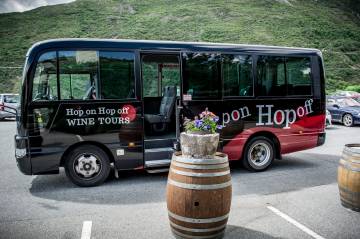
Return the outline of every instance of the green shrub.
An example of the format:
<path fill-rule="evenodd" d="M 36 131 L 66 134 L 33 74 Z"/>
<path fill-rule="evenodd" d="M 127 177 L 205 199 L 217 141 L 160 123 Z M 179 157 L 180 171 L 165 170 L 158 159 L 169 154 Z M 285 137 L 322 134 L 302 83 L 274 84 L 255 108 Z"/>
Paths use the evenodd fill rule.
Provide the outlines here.
<path fill-rule="evenodd" d="M 345 90 L 351 91 L 355 91 L 360 93 L 360 85 L 350 85 L 346 87 Z"/>

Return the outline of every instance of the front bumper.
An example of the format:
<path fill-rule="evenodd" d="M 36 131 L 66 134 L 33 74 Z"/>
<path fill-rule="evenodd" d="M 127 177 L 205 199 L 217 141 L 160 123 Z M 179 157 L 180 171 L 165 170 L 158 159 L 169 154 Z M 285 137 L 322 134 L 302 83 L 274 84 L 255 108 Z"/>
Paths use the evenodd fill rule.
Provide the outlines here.
<path fill-rule="evenodd" d="M 5 111 L 0 111 L 0 119 L 7 118 L 15 118 L 15 114 L 10 113 Z"/>
<path fill-rule="evenodd" d="M 17 135 L 15 135 L 15 156 L 17 163 L 17 165 L 19 169 L 22 173 L 26 175 L 31 175 L 32 173 L 31 160 L 29 153 L 28 146 L 28 137 L 21 136 Z"/>
<path fill-rule="evenodd" d="M 360 116 L 353 116 L 354 124 L 360 124 Z"/>

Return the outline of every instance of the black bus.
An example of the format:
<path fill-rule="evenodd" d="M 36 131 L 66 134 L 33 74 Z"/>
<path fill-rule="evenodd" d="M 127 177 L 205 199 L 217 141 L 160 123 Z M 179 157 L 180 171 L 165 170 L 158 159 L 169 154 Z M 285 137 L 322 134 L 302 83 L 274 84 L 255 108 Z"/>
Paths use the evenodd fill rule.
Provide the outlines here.
<path fill-rule="evenodd" d="M 119 170 L 144 169 L 154 172 L 162 171 L 169 166 L 173 151 L 179 149 L 178 137 L 183 128 L 184 119 L 194 117 L 206 108 L 218 115 L 223 126 L 219 149 L 228 154 L 230 160 L 242 160 L 245 167 L 254 171 L 262 171 L 268 168 L 274 160 L 284 154 L 319 146 L 324 143 L 325 101 L 324 71 L 321 51 L 314 49 L 246 45 L 157 41 L 78 39 L 59 39 L 40 42 L 32 46 L 27 53 L 24 69 L 20 109 L 17 116 L 16 157 L 19 169 L 26 175 L 49 174 L 59 173 L 59 167 L 64 167 L 67 175 L 75 184 L 82 186 L 100 185 L 107 178 L 112 166 L 117 174 Z"/>

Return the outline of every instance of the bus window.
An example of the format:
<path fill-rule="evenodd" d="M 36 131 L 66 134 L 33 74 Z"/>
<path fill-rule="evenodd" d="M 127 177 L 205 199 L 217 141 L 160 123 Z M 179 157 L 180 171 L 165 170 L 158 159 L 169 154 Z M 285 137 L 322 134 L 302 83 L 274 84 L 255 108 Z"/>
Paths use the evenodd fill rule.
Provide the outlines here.
<path fill-rule="evenodd" d="M 214 53 L 206 54 L 208 53 L 182 53 L 183 62 L 184 82 L 184 94 L 192 95 L 192 99 L 196 99 L 219 98 L 221 95 L 221 83 L 219 75 L 220 70 L 219 67 L 219 55 Z"/>
<path fill-rule="evenodd" d="M 54 100 L 58 99 L 57 90 L 57 78 L 56 74 L 57 70 L 56 63 L 56 52 L 49 52 L 42 54 L 38 60 L 33 81 L 32 96 L 32 100 Z"/>
<path fill-rule="evenodd" d="M 135 86 L 134 63 L 135 57 L 134 53 L 130 52 L 115 52 L 99 51 L 99 63 L 101 82 L 101 98 L 106 99 L 128 99 L 135 98 Z"/>
<path fill-rule="evenodd" d="M 285 57 L 263 56 L 259 56 L 257 64 L 258 80 L 260 87 L 259 91 L 261 96 L 281 96 L 304 95 L 312 95 L 311 65 L 310 58 L 306 57 Z"/>
<path fill-rule="evenodd" d="M 143 89 L 143 96 L 146 97 L 156 97 L 161 96 L 161 87 L 159 87 L 159 74 L 158 65 L 159 63 L 151 59 L 151 55 L 149 56 L 146 55 L 142 57 L 142 69 Z"/>
<path fill-rule="evenodd" d="M 261 96 L 279 96 L 286 95 L 286 85 L 285 70 L 285 66 L 284 57 L 270 56 L 259 56 L 257 64 L 257 68 L 258 80 L 260 88 L 259 91 Z"/>
<path fill-rule="evenodd" d="M 175 55 L 166 55 L 151 54 L 147 55 L 142 55 L 142 71 L 143 87 L 143 91 L 144 97 L 158 97 L 162 96 L 164 92 L 164 88 L 167 86 L 176 86 L 179 90 L 180 80 L 179 57 Z"/>
<path fill-rule="evenodd" d="M 252 96 L 253 94 L 252 66 L 252 57 L 248 55 L 222 55 L 222 67 L 223 71 L 222 73 L 224 84 L 224 96 Z"/>
<path fill-rule="evenodd" d="M 287 88 L 287 95 L 311 95 L 311 84 L 312 86 L 311 79 L 311 63 L 310 58 L 306 57 L 286 57 L 286 66 Z"/>
<path fill-rule="evenodd" d="M 59 51 L 59 69 L 60 93 L 61 99 L 80 99 L 89 100 L 97 98 L 97 81 L 98 77 L 97 68 L 98 59 L 96 51 Z"/>

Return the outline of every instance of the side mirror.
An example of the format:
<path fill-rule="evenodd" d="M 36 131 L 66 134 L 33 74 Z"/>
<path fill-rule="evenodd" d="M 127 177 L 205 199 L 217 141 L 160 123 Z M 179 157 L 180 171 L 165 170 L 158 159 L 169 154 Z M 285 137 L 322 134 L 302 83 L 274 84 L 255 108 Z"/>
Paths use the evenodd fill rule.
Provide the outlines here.
<path fill-rule="evenodd" d="M 339 105 L 335 104 L 333 104 L 333 107 L 339 109 L 341 107 Z"/>

